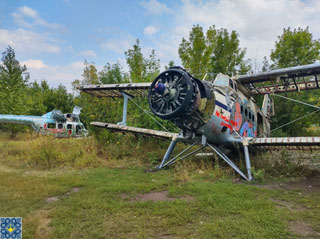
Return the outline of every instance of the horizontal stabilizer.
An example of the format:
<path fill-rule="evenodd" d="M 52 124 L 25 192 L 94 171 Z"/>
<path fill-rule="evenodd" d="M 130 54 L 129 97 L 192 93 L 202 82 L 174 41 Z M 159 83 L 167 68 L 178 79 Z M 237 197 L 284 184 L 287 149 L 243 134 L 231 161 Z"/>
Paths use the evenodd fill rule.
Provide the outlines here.
<path fill-rule="evenodd" d="M 125 133 L 131 133 L 140 135 L 149 136 L 153 137 L 166 139 L 171 140 L 172 138 L 177 136 L 179 134 L 169 132 L 154 130 L 149 129 L 126 126 L 108 123 L 98 122 L 91 122 L 91 125 L 98 127 L 101 127 L 107 129 L 111 131 L 115 131 Z"/>

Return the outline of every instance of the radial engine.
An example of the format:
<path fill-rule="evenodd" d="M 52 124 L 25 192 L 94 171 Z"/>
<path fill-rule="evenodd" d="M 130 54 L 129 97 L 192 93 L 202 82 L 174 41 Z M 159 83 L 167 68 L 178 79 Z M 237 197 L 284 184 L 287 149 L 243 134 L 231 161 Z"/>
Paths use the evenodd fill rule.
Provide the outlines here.
<path fill-rule="evenodd" d="M 211 83 L 197 79 L 191 75 L 184 69 L 180 67 L 172 67 L 163 72 L 153 81 L 149 90 L 148 99 L 149 105 L 153 113 L 162 119 L 169 120 L 179 127 L 183 131 L 184 137 L 191 138 L 196 134 L 198 129 L 209 121 L 214 109 L 214 100 L 213 87 Z"/>

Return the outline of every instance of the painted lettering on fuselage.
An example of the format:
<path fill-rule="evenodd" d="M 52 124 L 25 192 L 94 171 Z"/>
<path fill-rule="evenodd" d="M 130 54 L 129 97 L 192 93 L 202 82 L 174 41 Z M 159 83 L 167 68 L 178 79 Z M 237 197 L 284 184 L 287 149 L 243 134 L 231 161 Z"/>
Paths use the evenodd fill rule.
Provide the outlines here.
<path fill-rule="evenodd" d="M 223 120 L 220 124 L 222 126 L 226 126 L 229 130 L 230 134 L 233 133 L 233 129 L 237 132 L 242 136 L 247 137 L 256 137 L 257 135 L 256 127 L 255 126 L 251 121 L 247 119 L 243 121 L 242 115 L 241 112 L 241 107 L 240 103 L 236 101 L 234 105 L 235 109 L 233 117 L 233 121 L 230 117 L 225 116 L 217 111 L 215 113 L 216 116 Z"/>

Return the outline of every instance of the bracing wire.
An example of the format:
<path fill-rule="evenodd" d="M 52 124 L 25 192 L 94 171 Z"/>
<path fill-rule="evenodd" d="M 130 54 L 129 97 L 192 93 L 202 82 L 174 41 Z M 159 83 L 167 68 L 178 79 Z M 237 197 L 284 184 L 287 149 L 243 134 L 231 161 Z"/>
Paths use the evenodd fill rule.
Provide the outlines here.
<path fill-rule="evenodd" d="M 146 110 L 144 109 L 136 103 L 133 99 L 129 98 L 130 100 L 131 101 L 140 109 L 150 117 L 160 126 L 165 130 L 168 132 L 170 131 L 164 126 L 156 119 Z"/>
<path fill-rule="evenodd" d="M 300 117 L 287 123 L 280 126 L 276 128 L 271 130 L 270 133 L 271 133 L 279 129 L 284 127 L 297 121 L 307 117 L 315 113 L 320 112 L 320 107 L 307 103 L 302 101 L 296 100 L 283 96 L 272 93 L 270 94 L 274 96 L 275 96 L 292 101 L 298 103 L 315 108 L 318 109 L 312 112 L 310 112 L 306 115 Z"/>

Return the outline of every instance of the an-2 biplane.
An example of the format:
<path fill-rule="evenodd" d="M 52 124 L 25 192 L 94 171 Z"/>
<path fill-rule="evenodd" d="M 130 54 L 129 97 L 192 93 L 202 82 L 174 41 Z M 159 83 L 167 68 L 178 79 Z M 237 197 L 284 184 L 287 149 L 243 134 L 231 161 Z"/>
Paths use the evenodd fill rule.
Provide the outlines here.
<path fill-rule="evenodd" d="M 286 68 L 260 73 L 230 77 L 219 73 L 214 79 L 206 79 L 200 80 L 194 77 L 181 67 L 172 67 L 163 72 L 150 83 L 130 83 L 120 84 L 86 85 L 80 87 L 81 91 L 100 97 L 124 97 L 122 122 L 115 124 L 92 122 L 92 125 L 105 128 L 114 131 L 128 132 L 170 139 L 171 142 L 158 168 L 161 169 L 168 166 L 205 148 L 210 148 L 246 180 L 251 181 L 252 179 L 248 146 L 320 146 L 320 137 L 300 137 L 270 138 L 270 123 L 271 117 L 274 113 L 274 103 L 270 96 L 278 93 L 319 89 L 318 75 L 320 74 L 320 63 Z M 126 126 L 127 107 L 128 101 L 134 97 L 147 97 L 151 111 L 158 117 L 172 122 L 182 130 L 179 134 L 161 131 Z M 247 171 L 247 176 L 238 168 L 223 151 L 223 147 L 231 147 L 235 144 L 243 145 Z M 187 148 L 172 158 L 171 155 L 178 141 L 191 144 Z M 262 108 L 258 107 L 252 96 L 263 93 L 264 97 Z M 302 102 L 298 102 L 316 108 L 316 112 L 320 111 L 320 107 L 315 106 Z M 200 145 L 196 150 L 188 152 L 194 145 Z"/>
<path fill-rule="evenodd" d="M 18 115 L 0 114 L 0 123 L 22 124 L 27 125 L 34 129 L 37 132 L 43 135 L 54 135 L 59 138 L 72 137 L 84 137 L 88 135 L 88 132 L 80 121 L 80 117 L 81 107 L 75 106 L 72 113 L 63 114 L 60 110 L 54 110 L 45 114 L 41 116 L 23 115 Z"/>

